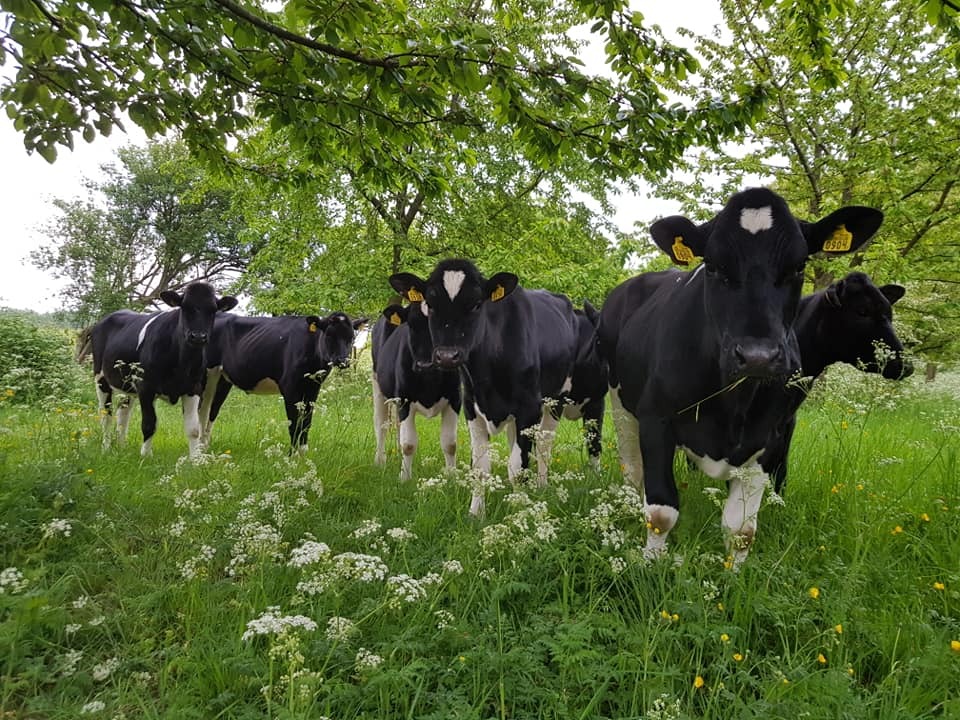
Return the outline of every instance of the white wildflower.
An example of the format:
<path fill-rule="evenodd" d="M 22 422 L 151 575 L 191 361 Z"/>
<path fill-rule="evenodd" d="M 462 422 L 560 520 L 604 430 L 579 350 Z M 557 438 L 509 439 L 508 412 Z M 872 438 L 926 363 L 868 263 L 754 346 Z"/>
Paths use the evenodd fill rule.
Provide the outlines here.
<path fill-rule="evenodd" d="M 0 595 L 5 594 L 17 594 L 23 591 L 28 584 L 21 571 L 14 567 L 7 567 L 0 574 Z"/>
<path fill-rule="evenodd" d="M 83 657 L 83 652 L 78 650 L 70 650 L 59 658 L 58 664 L 61 676 L 66 677 L 72 676 L 76 671 L 77 665 Z"/>
<path fill-rule="evenodd" d="M 408 529 L 401 527 L 396 527 L 387 530 L 386 535 L 395 541 L 399 542 L 403 542 L 417 539 L 417 535 Z"/>
<path fill-rule="evenodd" d="M 610 556 L 608 559 L 612 572 L 618 575 L 623 573 L 627 566 L 626 560 L 624 558 L 617 556 Z"/>
<path fill-rule="evenodd" d="M 66 537 L 70 537 L 72 530 L 72 523 L 69 519 L 55 518 L 42 526 L 43 534 L 43 539 L 53 538 L 59 535 Z"/>
<path fill-rule="evenodd" d="M 364 522 L 350 534 L 350 537 L 360 539 L 379 534 L 382 529 L 381 523 L 375 519 L 369 519 Z"/>
<path fill-rule="evenodd" d="M 448 627 L 454 622 L 455 618 L 453 614 L 446 610 L 436 610 L 433 614 L 436 619 L 436 626 L 438 630 L 443 630 Z"/>
<path fill-rule="evenodd" d="M 82 628 L 82 624 L 78 623 L 70 623 L 65 626 L 65 632 L 68 636 L 76 633 Z"/>
<path fill-rule="evenodd" d="M 365 648 L 361 647 L 358 651 L 355 658 L 355 667 L 358 672 L 377 669 L 383 663 L 383 659 L 381 656 L 369 651 Z"/>
<path fill-rule="evenodd" d="M 278 634 L 288 629 L 300 629 L 310 631 L 317 630 L 317 623 L 310 618 L 300 615 L 284 616 L 280 614 L 278 606 L 271 606 L 259 617 L 248 622 L 246 630 L 242 636 L 242 640 L 247 641 L 259 636 L 273 634 Z"/>
<path fill-rule="evenodd" d="M 101 712 L 106 708 L 106 704 L 102 701 L 98 700 L 94 700 L 86 703 L 80 708 L 80 714 L 92 714 Z"/>
<path fill-rule="evenodd" d="M 404 603 L 413 603 L 426 598 L 427 594 L 426 589 L 417 579 L 405 574 L 387 577 L 387 584 L 391 596 L 387 603 L 392 607 L 397 608 Z"/>
<path fill-rule="evenodd" d="M 442 563 L 441 567 L 444 574 L 451 575 L 459 575 L 463 573 L 463 567 L 459 560 L 447 560 Z"/>
<path fill-rule="evenodd" d="M 298 547 L 292 550 L 290 559 L 287 564 L 288 566 L 299 567 L 316 564 L 329 557 L 330 553 L 330 548 L 324 543 L 311 540 L 306 540 Z"/>
<path fill-rule="evenodd" d="M 94 666 L 92 670 L 92 676 L 95 681 L 100 682 L 109 678 L 111 674 L 119 668 L 120 664 L 120 660 L 116 657 L 112 657 L 105 661 Z"/>
<path fill-rule="evenodd" d="M 186 530 L 187 525 L 185 521 L 181 516 L 177 520 L 168 527 L 167 532 L 171 537 L 178 538 L 182 536 Z"/>
<path fill-rule="evenodd" d="M 326 638 L 331 641 L 342 643 L 347 642 L 350 637 L 358 632 L 355 623 L 351 620 L 344 617 L 334 616 L 327 621 Z"/>
<path fill-rule="evenodd" d="M 98 615 L 100 616 L 95 617 L 88 621 L 87 625 L 90 627 L 96 627 L 101 625 L 106 621 L 106 616 L 102 615 Z"/>

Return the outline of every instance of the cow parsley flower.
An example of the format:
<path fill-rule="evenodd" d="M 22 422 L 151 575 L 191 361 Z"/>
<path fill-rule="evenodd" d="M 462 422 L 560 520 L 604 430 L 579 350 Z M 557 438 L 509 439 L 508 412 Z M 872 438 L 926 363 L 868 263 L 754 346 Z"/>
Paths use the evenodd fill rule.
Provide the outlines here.
<path fill-rule="evenodd" d="M 441 568 L 444 575 L 459 575 L 463 573 L 463 567 L 459 560 L 447 560 L 442 563 Z"/>
<path fill-rule="evenodd" d="M 379 655 L 367 650 L 366 648 L 360 647 L 355 657 L 355 667 L 358 672 L 368 671 L 377 669 L 383 662 L 383 658 Z"/>
<path fill-rule="evenodd" d="M 105 661 L 94 666 L 92 670 L 92 676 L 95 681 L 100 682 L 109 678 L 120 666 L 120 660 L 116 657 L 112 657 Z"/>
<path fill-rule="evenodd" d="M 54 538 L 61 534 L 64 537 L 70 537 L 72 530 L 72 524 L 69 519 L 55 518 L 42 526 L 43 533 L 42 537 L 44 540 Z"/>
<path fill-rule="evenodd" d="M 397 527 L 386 530 L 386 535 L 396 542 L 404 542 L 417 539 L 417 535 L 408 529 L 401 527 Z"/>
<path fill-rule="evenodd" d="M 342 643 L 347 642 L 350 637 L 358 632 L 358 629 L 353 621 L 344 617 L 334 616 L 329 619 L 327 623 L 327 627 L 325 635 L 329 641 Z"/>
<path fill-rule="evenodd" d="M 69 677 L 75 674 L 77 666 L 80 661 L 83 657 L 83 652 L 79 650 L 70 650 L 59 658 L 58 662 L 60 675 L 63 677 Z"/>
<path fill-rule="evenodd" d="M 14 567 L 7 567 L 0 574 L 0 595 L 7 594 L 17 594 L 23 591 L 28 584 L 21 571 Z"/>
<path fill-rule="evenodd" d="M 433 613 L 436 620 L 436 626 L 438 630 L 443 630 L 450 626 L 455 621 L 454 615 L 450 612 L 446 610 L 438 610 Z"/>
<path fill-rule="evenodd" d="M 316 564 L 329 557 L 330 553 L 330 548 L 324 543 L 311 540 L 306 540 L 298 547 L 292 550 L 290 559 L 286 565 L 293 567 L 301 567 Z"/>
<path fill-rule="evenodd" d="M 78 623 L 70 623 L 65 626 L 65 632 L 67 636 L 72 635 L 82 629 L 82 624 Z"/>
<path fill-rule="evenodd" d="M 80 710 L 80 714 L 93 714 L 101 712 L 106 708 L 106 704 L 100 700 L 94 700 L 84 704 Z"/>
<path fill-rule="evenodd" d="M 248 622 L 246 631 L 242 635 L 242 641 L 248 641 L 258 636 L 278 634 L 288 629 L 298 629 L 308 631 L 317 630 L 317 623 L 308 617 L 301 615 L 282 616 L 278 606 L 269 606 L 261 616 Z"/>

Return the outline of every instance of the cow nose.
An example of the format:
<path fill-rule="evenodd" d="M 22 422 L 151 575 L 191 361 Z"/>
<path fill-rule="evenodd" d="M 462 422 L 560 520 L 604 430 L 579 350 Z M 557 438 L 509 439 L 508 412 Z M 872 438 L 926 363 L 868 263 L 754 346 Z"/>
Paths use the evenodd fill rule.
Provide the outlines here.
<path fill-rule="evenodd" d="M 190 331 L 188 334 L 188 338 L 190 342 L 194 344 L 201 345 L 206 343 L 208 339 L 208 333 L 204 331 Z"/>
<path fill-rule="evenodd" d="M 451 369 L 459 366 L 463 361 L 463 356 L 461 352 L 458 348 L 442 347 L 435 347 L 433 354 L 434 363 L 443 368 Z"/>
<path fill-rule="evenodd" d="M 882 376 L 887 379 L 891 379 L 895 380 L 904 379 L 912 375 L 914 369 L 911 362 L 898 357 L 888 361 L 883 367 Z"/>
<path fill-rule="evenodd" d="M 414 361 L 414 368 L 416 371 L 421 372 L 428 370 L 433 366 L 433 362 L 419 359 Z"/>
<path fill-rule="evenodd" d="M 738 343 L 734 350 L 740 373 L 744 375 L 770 375 L 777 374 L 783 365 L 784 355 L 782 347 L 778 344 L 752 344 L 745 346 Z"/>

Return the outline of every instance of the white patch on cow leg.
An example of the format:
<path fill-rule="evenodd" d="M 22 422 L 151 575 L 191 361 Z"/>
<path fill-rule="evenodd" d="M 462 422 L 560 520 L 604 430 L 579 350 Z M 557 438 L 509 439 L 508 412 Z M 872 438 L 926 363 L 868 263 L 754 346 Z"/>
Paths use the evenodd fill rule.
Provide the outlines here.
<path fill-rule="evenodd" d="M 212 424 L 210 417 L 212 409 L 212 405 L 219 381 L 223 373 L 221 367 L 213 368 L 207 370 L 206 384 L 201 397 L 201 401 L 199 409 L 199 418 L 201 426 L 201 444 L 204 450 L 208 450 L 210 444 L 212 432 Z"/>
<path fill-rule="evenodd" d="M 639 436 L 639 424 L 635 417 L 622 406 L 619 396 L 619 388 L 611 387 L 609 392 L 611 404 L 611 410 L 618 442 L 618 449 L 624 481 L 632 486 L 642 493 L 644 484 L 643 465 Z"/>
<path fill-rule="evenodd" d="M 121 446 L 125 444 L 132 410 L 132 398 L 127 395 L 121 398 L 116 407 L 117 436 L 118 441 Z"/>
<path fill-rule="evenodd" d="M 565 393 L 569 392 L 572 388 L 572 377 L 568 376 L 565 379 L 563 384 L 561 388 L 561 393 Z"/>
<path fill-rule="evenodd" d="M 302 444 L 298 446 L 297 450 L 298 454 L 302 457 L 307 455 L 308 449 L 308 445 L 306 444 Z"/>
<path fill-rule="evenodd" d="M 545 487 L 548 482 L 549 467 L 558 421 L 546 407 L 543 411 L 540 427 L 535 439 L 535 448 L 537 463 L 538 475 L 537 479 L 539 487 Z"/>
<path fill-rule="evenodd" d="M 449 298 L 452 300 L 457 296 L 461 289 L 466 275 L 464 271 L 459 271 L 449 270 L 444 272 L 443 279 L 443 284 Z"/>
<path fill-rule="evenodd" d="M 671 506 L 655 504 L 647 504 L 645 510 L 647 525 L 647 541 L 643 552 L 646 558 L 651 559 L 661 556 L 665 551 L 667 536 L 678 520 L 679 511 Z"/>
<path fill-rule="evenodd" d="M 732 556 L 734 568 L 738 567 L 747 557 L 757 531 L 757 516 L 764 492 L 768 482 L 768 477 L 755 458 L 738 468 L 732 470 L 729 485 L 729 495 L 723 510 L 722 523 L 728 553 Z"/>
<path fill-rule="evenodd" d="M 202 453 L 201 435 L 201 426 L 199 416 L 200 397 L 197 395 L 184 395 L 181 399 L 183 414 L 183 421 L 185 434 L 187 438 L 189 450 L 189 455 L 192 459 L 198 456 Z"/>
<path fill-rule="evenodd" d="M 491 466 L 489 450 L 489 433 L 486 426 L 486 422 L 479 417 L 467 422 L 471 439 L 471 454 L 473 470 L 480 475 L 479 482 L 484 482 L 490 474 Z M 471 501 L 470 514 L 476 517 L 482 517 L 485 511 L 485 503 L 483 489 L 475 487 Z"/>
<path fill-rule="evenodd" d="M 402 461 L 400 480 L 405 481 L 410 480 L 412 476 L 412 468 L 413 458 L 416 452 L 418 445 L 418 436 L 415 422 L 416 416 L 416 412 L 411 408 L 407 418 L 400 423 L 399 434 L 399 438 Z"/>
<path fill-rule="evenodd" d="M 152 437 L 145 440 L 142 444 L 140 453 L 142 457 L 147 457 L 152 456 Z"/>
<path fill-rule="evenodd" d="M 589 461 L 590 465 L 593 470 L 594 471 L 599 473 L 601 470 L 601 462 L 599 456 L 590 456 Z"/>
<path fill-rule="evenodd" d="M 740 223 L 742 228 L 753 234 L 770 229 L 773 225 L 771 206 L 764 206 L 759 208 L 743 208 L 741 212 Z"/>
<path fill-rule="evenodd" d="M 508 448 L 510 448 L 510 452 L 507 465 L 508 473 L 508 478 L 511 482 L 515 482 L 518 478 L 523 469 L 522 464 L 522 453 L 517 440 L 518 433 L 515 419 L 511 415 L 502 427 L 505 430 Z"/>
<path fill-rule="evenodd" d="M 373 411 L 373 417 L 376 446 L 374 461 L 376 465 L 380 466 L 384 465 L 386 461 L 385 444 L 385 437 L 387 430 L 389 420 L 387 403 L 374 373 L 372 377 Z"/>
<path fill-rule="evenodd" d="M 441 448 L 444 455 L 446 468 L 453 470 L 456 466 L 457 436 L 458 415 L 449 404 L 446 404 L 442 411 L 440 436 Z"/>

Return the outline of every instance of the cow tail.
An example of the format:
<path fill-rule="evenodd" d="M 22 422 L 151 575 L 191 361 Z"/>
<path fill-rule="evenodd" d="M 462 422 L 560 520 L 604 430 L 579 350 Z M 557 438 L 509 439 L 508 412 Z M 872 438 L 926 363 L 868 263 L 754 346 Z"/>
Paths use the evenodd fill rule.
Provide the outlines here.
<path fill-rule="evenodd" d="M 79 364 L 83 364 L 85 360 L 92 352 L 92 332 L 93 326 L 88 326 L 79 331 L 76 338 L 74 359 Z"/>

